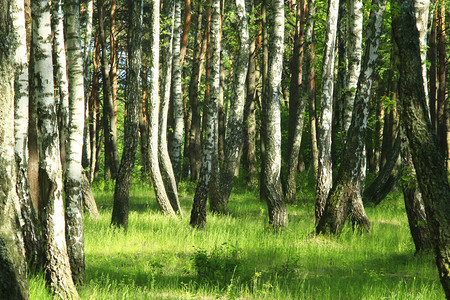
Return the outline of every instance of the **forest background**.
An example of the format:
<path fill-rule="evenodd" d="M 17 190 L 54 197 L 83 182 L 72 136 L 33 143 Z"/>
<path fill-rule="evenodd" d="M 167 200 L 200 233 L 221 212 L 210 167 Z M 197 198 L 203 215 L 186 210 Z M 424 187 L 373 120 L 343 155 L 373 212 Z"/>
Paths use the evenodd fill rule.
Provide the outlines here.
<path fill-rule="evenodd" d="M 2 128 L 2 141 L 15 140 L 15 171 L 10 156 L 4 165 L 12 181 L 3 185 L 16 187 L 5 194 L 3 219 L 5 241 L 2 295 L 17 298 L 44 298 L 52 294 L 65 298 L 188 298 L 192 297 L 267 298 L 378 298 L 435 298 L 450 297 L 448 171 L 449 167 L 448 66 L 448 3 L 420 1 L 252 1 L 64 1 L 3 2 L 2 73 L 4 83 L 4 112 L 15 110 L 14 118 L 6 113 L 4 119 L 16 123 Z M 8 90 L 15 78 L 15 94 Z M 208 198 L 211 215 L 206 223 Z M 431 264 L 435 253 L 438 270 Z"/>

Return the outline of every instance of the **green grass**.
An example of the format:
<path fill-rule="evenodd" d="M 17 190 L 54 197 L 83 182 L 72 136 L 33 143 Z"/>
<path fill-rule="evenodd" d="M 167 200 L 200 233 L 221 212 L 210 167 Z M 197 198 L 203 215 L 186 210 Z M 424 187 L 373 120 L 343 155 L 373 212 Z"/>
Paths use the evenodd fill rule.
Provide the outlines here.
<path fill-rule="evenodd" d="M 185 184 L 181 190 L 181 202 L 184 214 L 183 219 L 173 219 L 160 214 L 155 203 L 153 190 L 139 186 L 132 190 L 128 232 L 112 229 L 110 223 L 112 204 L 112 192 L 96 191 L 95 194 L 102 220 L 95 222 L 85 217 L 86 285 L 77 289 L 83 299 L 284 299 L 444 299 L 433 257 L 429 255 L 415 256 L 401 196 L 397 194 L 391 195 L 377 207 L 368 207 L 366 211 L 372 223 L 372 233 L 364 235 L 353 234 L 348 225 L 338 239 L 314 236 L 314 212 L 311 193 L 305 192 L 298 194 L 303 203 L 289 208 L 289 227 L 276 233 L 268 229 L 267 205 L 259 201 L 257 192 L 238 191 L 232 194 L 229 206 L 230 216 L 208 216 L 206 231 L 193 230 L 189 225 L 189 215 L 193 197 L 193 188 Z M 50 299 L 41 276 L 30 278 L 31 299 Z"/>

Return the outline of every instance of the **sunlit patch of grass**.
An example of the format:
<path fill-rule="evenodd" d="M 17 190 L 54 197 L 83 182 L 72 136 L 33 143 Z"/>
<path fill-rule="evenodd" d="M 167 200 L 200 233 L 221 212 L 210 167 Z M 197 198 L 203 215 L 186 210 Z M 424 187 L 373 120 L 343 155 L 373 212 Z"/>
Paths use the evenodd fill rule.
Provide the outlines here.
<path fill-rule="evenodd" d="M 289 227 L 277 232 L 268 229 L 267 205 L 259 200 L 257 192 L 250 192 L 240 189 L 231 196 L 229 205 L 230 215 L 222 216 L 208 214 L 206 231 L 193 230 L 189 225 L 189 214 L 192 206 L 193 194 L 191 185 L 186 184 L 181 188 L 180 198 L 184 218 L 170 218 L 158 212 L 152 188 L 135 185 L 131 193 L 128 231 L 110 227 L 113 191 L 96 190 L 95 194 L 101 216 L 99 221 L 85 219 L 86 285 L 78 289 L 83 299 L 352 299 L 440 299 L 444 297 L 432 255 L 415 256 L 402 200 L 399 194 L 392 195 L 377 207 L 368 207 L 367 211 L 372 227 L 371 233 L 363 235 L 353 233 L 350 226 L 345 226 L 341 237 L 324 237 L 314 235 L 314 208 L 313 199 L 302 198 L 298 205 L 288 207 Z M 41 277 L 31 277 L 30 284 L 33 299 L 45 299 L 46 292 Z M 301 196 L 309 195 L 312 191 L 302 191 Z M 195 257 L 201 257 L 199 265 L 195 264 Z"/>

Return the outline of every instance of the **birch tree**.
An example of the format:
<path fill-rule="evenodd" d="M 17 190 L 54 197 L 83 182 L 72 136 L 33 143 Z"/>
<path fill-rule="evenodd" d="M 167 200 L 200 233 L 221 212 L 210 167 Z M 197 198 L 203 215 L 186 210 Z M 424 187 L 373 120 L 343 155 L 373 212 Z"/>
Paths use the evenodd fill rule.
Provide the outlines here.
<path fill-rule="evenodd" d="M 358 81 L 351 124 L 347 133 L 346 142 L 344 147 L 341 165 L 336 179 L 326 201 L 326 205 L 322 217 L 320 218 L 316 229 L 317 233 L 330 233 L 339 235 L 349 214 L 351 214 L 353 226 L 363 231 L 370 231 L 370 223 L 367 217 L 363 206 L 361 194 L 364 186 L 366 171 L 365 142 L 369 112 L 369 104 L 374 77 L 375 68 L 378 55 L 378 50 L 382 26 L 382 19 L 386 6 L 386 0 L 373 0 L 372 7 L 367 30 L 367 38 L 363 57 L 362 68 Z"/>
<path fill-rule="evenodd" d="M 204 141 L 202 147 L 202 153 L 200 173 L 200 177 L 196 188 L 193 205 L 190 218 L 190 224 L 192 227 L 202 229 L 206 227 L 206 205 L 209 188 L 209 184 L 211 179 L 212 162 L 213 156 L 217 150 L 216 139 L 216 124 L 218 116 L 218 102 L 220 83 L 219 77 L 220 73 L 220 16 L 221 12 L 220 7 L 220 0 L 212 0 L 211 3 L 210 52 L 210 78 L 208 83 L 210 88 L 209 101 L 206 108 L 207 120 Z"/>
<path fill-rule="evenodd" d="M 224 161 L 220 171 L 219 186 L 220 193 L 218 194 L 219 198 L 217 204 L 216 211 L 222 213 L 227 213 L 228 209 L 228 200 L 231 193 L 235 171 L 239 163 L 240 153 L 242 144 L 243 132 L 243 126 L 244 109 L 246 97 L 245 88 L 245 82 L 247 77 L 250 51 L 248 24 L 248 18 L 245 5 L 245 0 L 236 0 L 236 11 L 239 34 L 239 43 L 240 47 L 234 69 L 234 75 L 230 108 L 227 121 L 225 147 L 224 154 Z"/>
<path fill-rule="evenodd" d="M 67 299 L 79 298 L 72 279 L 66 242 L 63 195 L 62 172 L 59 142 L 59 136 L 56 117 L 56 105 L 54 94 L 53 70 L 52 65 L 51 22 L 49 1 L 41 0 L 31 2 L 33 28 L 32 45 L 34 53 L 34 65 L 33 88 L 34 96 L 37 100 L 39 141 L 39 166 L 40 202 L 43 208 L 41 213 L 43 238 L 45 258 L 44 269 L 46 276 L 47 283 L 55 296 Z"/>
<path fill-rule="evenodd" d="M 158 160 L 158 147 L 159 143 L 158 132 L 159 106 L 160 108 L 159 91 L 159 65 L 160 13 L 160 5 L 159 0 L 153 0 L 151 3 L 152 17 L 150 29 L 151 38 L 150 63 L 150 78 L 149 113 L 149 152 L 150 174 L 153 184 L 157 203 L 163 213 L 173 216 L 175 216 L 175 212 L 170 203 L 164 186 Z"/>
<path fill-rule="evenodd" d="M 269 220 L 269 224 L 275 229 L 286 226 L 288 221 L 286 206 L 283 196 L 280 176 L 281 170 L 281 81 L 283 58 L 284 32 L 284 1 L 280 0 L 272 0 L 273 30 L 270 38 L 268 78 L 265 96 L 262 104 L 263 114 L 263 118 L 262 122 L 265 122 L 265 132 L 263 136 L 265 149 L 265 155 L 263 163 L 263 184 L 262 188 L 268 205 Z"/>
<path fill-rule="evenodd" d="M 19 201 L 16 191 L 16 174 L 14 156 L 14 70 L 15 42 L 14 31 L 17 27 L 17 19 L 20 5 L 23 18 L 23 2 L 9 1 L 0 1 L 0 100 L 0 184 L 1 188 L 0 199 L 0 299 L 29 299 L 27 276 L 27 267 L 21 230 L 17 226 L 16 218 L 20 210 Z"/>
<path fill-rule="evenodd" d="M 331 153 L 332 119 L 332 104 L 334 84 L 335 46 L 336 40 L 339 5 L 339 0 L 330 0 L 328 4 L 327 19 L 325 31 L 324 52 L 322 70 L 322 91 L 320 103 L 321 108 L 318 126 L 318 142 L 317 140 L 319 154 L 318 163 L 318 169 L 316 193 L 316 203 L 315 208 L 316 224 L 322 216 L 327 197 L 332 185 L 332 162 Z"/>
<path fill-rule="evenodd" d="M 159 118 L 158 133 L 159 137 L 158 152 L 159 163 L 166 192 L 172 207 L 175 212 L 181 212 L 178 196 L 177 187 L 173 166 L 169 154 L 167 140 L 167 130 L 169 106 L 171 95 L 171 90 L 173 59 L 174 22 L 176 7 L 174 0 L 168 2 L 163 6 L 167 13 L 168 23 L 168 34 L 166 34 L 164 38 L 163 56 L 163 72 L 161 86 L 161 103 L 159 111 Z"/>
<path fill-rule="evenodd" d="M 114 198 L 114 202 L 111 223 L 116 226 L 121 226 L 127 229 L 128 225 L 129 201 L 129 195 L 131 186 L 131 182 L 137 149 L 139 134 L 140 94 L 140 80 L 143 18 L 143 0 L 138 1 L 128 1 L 130 12 L 129 44 L 128 49 L 129 66 L 127 75 L 128 85 L 126 108 L 127 114 L 125 120 L 125 135 L 124 148 L 115 187 Z"/>
<path fill-rule="evenodd" d="M 17 172 L 16 190 L 20 201 L 20 216 L 22 220 L 21 224 L 24 241 L 26 258 L 30 269 L 33 270 L 40 268 L 42 262 L 41 243 L 41 239 L 38 225 L 37 214 L 32 202 L 28 177 L 28 143 L 29 99 L 29 73 L 28 54 L 26 42 L 25 16 L 24 9 L 24 0 L 14 1 L 12 14 L 14 29 L 16 36 L 17 47 L 15 50 L 15 75 L 14 90 L 15 94 L 14 115 L 14 124 L 15 152 Z"/>
<path fill-rule="evenodd" d="M 438 149 L 438 143 L 431 124 L 426 107 L 426 100 L 424 91 L 420 52 L 419 36 L 414 15 L 414 0 L 392 0 L 391 5 L 399 8 L 392 16 L 393 37 L 399 48 L 399 81 L 400 119 L 406 131 L 419 186 L 423 198 L 439 275 L 446 297 L 450 300 L 450 256 L 449 252 L 450 246 L 450 190 L 444 157 Z"/>
<path fill-rule="evenodd" d="M 170 151 L 170 155 L 176 180 L 179 181 L 181 169 L 181 148 L 183 137 L 184 129 L 182 93 L 181 70 L 181 56 L 180 52 L 181 48 L 181 37 L 182 33 L 181 18 L 181 0 L 174 0 L 175 9 L 174 18 L 174 28 L 172 58 L 172 92 L 171 96 L 173 116 L 173 136 L 171 140 Z"/>

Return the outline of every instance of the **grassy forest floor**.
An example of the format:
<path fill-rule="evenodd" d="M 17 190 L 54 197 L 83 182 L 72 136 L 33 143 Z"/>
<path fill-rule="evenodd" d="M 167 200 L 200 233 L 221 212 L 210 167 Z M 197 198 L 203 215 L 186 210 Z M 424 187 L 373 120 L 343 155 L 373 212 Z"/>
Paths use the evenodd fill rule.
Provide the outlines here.
<path fill-rule="evenodd" d="M 207 229 L 203 231 L 193 230 L 189 225 L 189 216 L 193 198 L 194 187 L 183 182 L 180 187 L 180 196 L 184 214 L 182 219 L 173 219 L 158 213 L 152 188 L 135 185 L 131 193 L 129 228 L 127 232 L 110 227 L 113 193 L 113 188 L 95 187 L 94 192 L 102 220 L 96 221 L 85 218 L 86 285 L 78 288 L 82 299 L 313 299 L 445 299 L 432 255 L 414 255 L 414 246 L 409 231 L 401 193 L 391 193 L 379 206 L 366 208 L 372 227 L 371 233 L 366 235 L 353 234 L 348 225 L 339 239 L 314 236 L 314 215 L 313 192 L 304 187 L 299 187 L 307 192 L 298 193 L 299 205 L 288 207 L 289 227 L 276 233 L 268 229 L 267 205 L 260 201 L 257 192 L 237 188 L 233 193 L 229 202 L 230 216 L 207 216 Z M 51 299 L 45 288 L 42 275 L 30 278 L 31 299 Z"/>

